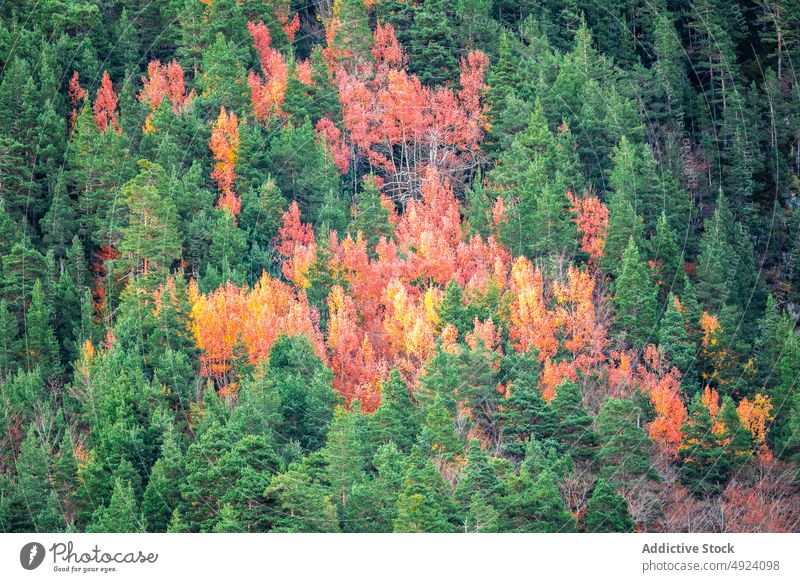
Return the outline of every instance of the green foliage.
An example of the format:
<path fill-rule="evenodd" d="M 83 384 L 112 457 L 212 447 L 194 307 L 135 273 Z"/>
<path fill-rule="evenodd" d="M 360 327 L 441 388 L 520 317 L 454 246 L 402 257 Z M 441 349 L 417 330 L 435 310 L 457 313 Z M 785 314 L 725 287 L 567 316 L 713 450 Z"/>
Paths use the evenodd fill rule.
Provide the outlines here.
<path fill-rule="evenodd" d="M 702 401 L 700 394 L 696 394 L 690 405 L 689 412 L 689 418 L 683 428 L 683 446 L 679 451 L 681 476 L 693 495 L 700 496 L 721 491 L 730 476 L 730 461 L 722 441 L 722 437 L 713 431 L 713 421 L 708 409 Z"/>
<path fill-rule="evenodd" d="M 273 525 L 270 531 L 298 533 L 303 532 L 335 532 L 339 531 L 336 509 L 331 500 L 330 496 L 321 484 L 313 480 L 308 471 L 303 466 L 291 465 L 286 472 L 274 476 L 264 492 Z"/>
<path fill-rule="evenodd" d="M 674 294 L 670 293 L 666 301 L 666 307 L 659 325 L 658 336 L 659 345 L 671 364 L 679 369 L 685 378 L 690 382 L 690 372 L 693 368 L 698 348 L 690 341 L 685 316 L 678 308 Z"/>
<path fill-rule="evenodd" d="M 594 455 L 594 447 L 596 443 L 596 436 L 592 428 L 592 420 L 583 402 L 583 396 L 576 383 L 567 381 L 556 387 L 556 395 L 550 404 L 557 423 L 554 438 L 561 443 L 561 449 L 570 453 L 574 457 L 579 458 L 583 457 L 590 458 Z"/>
<path fill-rule="evenodd" d="M 452 27 L 448 13 L 442 0 L 431 0 L 424 3 L 416 10 L 413 25 L 409 32 L 409 55 L 412 72 L 416 73 L 422 83 L 429 86 L 433 86 L 448 83 L 454 80 L 458 65 Z"/>
<path fill-rule="evenodd" d="M 797 475 L 800 462 L 800 342 L 795 323 L 799 292 L 800 90 L 791 65 L 800 59 L 800 6 L 796 0 L 744 3 L 592 3 L 522 0 L 264 2 L 253 0 L 167 0 L 160 3 L 20 0 L 0 10 L 0 532 L 375 532 L 632 531 L 663 531 L 682 517 L 721 507 L 725 521 L 697 520 L 702 527 L 791 530 L 797 491 L 779 481 Z M 290 329 L 314 326 L 318 343 L 268 330 L 270 351 L 252 363 L 252 330 L 220 325 L 216 345 L 199 347 L 200 324 L 194 295 L 254 286 L 264 272 L 291 287 Z M 363 357 L 375 412 L 338 397 L 334 380 L 328 299 L 335 284 L 354 300 L 355 338 L 337 357 Z M 594 284 L 590 305 L 565 302 L 559 288 L 569 267 L 587 260 L 579 248 L 587 216 L 575 216 L 567 194 L 601 200 L 609 212 L 602 257 L 583 266 Z M 432 237 L 411 246 L 403 238 L 420 212 L 426 164 L 448 180 L 458 203 L 457 243 Z M 317 244 L 302 290 L 285 281 L 278 235 L 289 203 L 297 202 Z M 236 216 L 219 208 L 211 128 L 223 107 L 238 117 L 238 146 L 229 149 L 232 188 L 242 205 Z M 519 256 L 526 256 L 543 275 L 545 319 L 524 296 L 508 273 Z M 404 51 L 401 64 L 375 68 L 373 34 L 377 25 L 391 25 Z M 266 79 L 284 114 L 256 119 L 248 79 L 251 71 Z M 343 176 L 314 128 L 325 117 L 337 127 L 350 165 Z M 164 98 L 152 111 L 142 81 L 154 59 L 171 68 Z M 769 397 L 765 443 L 756 442 L 740 403 Z M 527 317 L 533 334 L 555 333 L 556 352 L 519 351 L 519 321 Z M 490 59 L 484 87 L 472 86 L 460 66 L 477 49 Z M 276 68 L 263 65 L 246 23 L 265 23 Z M 551 402 L 541 397 L 545 366 L 571 367 Z M 219 377 L 208 363 L 215 348 L 231 346 L 230 368 Z M 490 319 L 498 338 L 489 349 L 471 334 Z M 722 396 L 714 416 L 699 395 L 707 384 Z M 388 303 L 387 286 L 400 284 L 407 293 L 408 306 Z M 301 27 L 290 42 L 283 17 L 298 15 Z M 101 129 L 96 112 L 112 107 L 116 121 Z M 712 334 L 700 325 L 704 312 L 720 325 Z M 402 323 L 388 342 L 387 315 Z M 106 70 L 115 95 L 97 89 Z M 343 240 L 364 241 L 366 257 Z M 664 448 L 663 423 L 677 441 Z M 397 163 L 392 169 L 375 162 L 381 155 Z M 193 96 L 178 106 L 175 93 Z"/>
<path fill-rule="evenodd" d="M 179 484 L 183 476 L 183 458 L 177 438 L 173 430 L 169 426 L 164 436 L 160 456 L 151 469 L 148 483 L 142 499 L 142 518 L 147 530 L 151 532 L 163 532 L 167 531 L 172 515 L 179 502 L 180 496 Z"/>
<path fill-rule="evenodd" d="M 511 476 L 506 483 L 507 489 L 501 514 L 501 531 L 532 533 L 544 533 L 573 532 L 576 526 L 575 519 L 567 510 L 557 486 L 556 478 L 550 467 L 544 466 L 535 471 L 521 469 L 519 474 Z"/>
<path fill-rule="evenodd" d="M 7 518 L 10 531 L 35 531 L 50 532 L 63 531 L 65 523 L 59 512 L 58 500 L 49 483 L 49 449 L 36 433 L 32 425 L 28 430 L 16 462 L 17 482 L 10 499 Z"/>
<path fill-rule="evenodd" d="M 618 276 L 614 283 L 614 304 L 617 317 L 616 326 L 619 331 L 626 334 L 636 347 L 642 348 L 654 338 L 657 334 L 656 326 L 658 313 L 657 308 L 657 290 L 651 279 L 650 273 L 646 264 L 640 257 L 639 251 L 633 238 L 630 238 L 621 263 Z"/>
<path fill-rule="evenodd" d="M 522 377 L 511 386 L 511 395 L 505 403 L 504 410 L 501 416 L 503 423 L 503 449 L 506 454 L 520 461 L 524 457 L 528 441 L 532 439 L 543 440 L 554 436 L 558 427 L 558 418 L 553 409 L 544 401 L 539 387 L 533 378 L 527 377 Z"/>
<path fill-rule="evenodd" d="M 588 503 L 585 518 L 585 529 L 591 533 L 626 533 L 634 531 L 634 524 L 628 509 L 628 504 L 624 497 L 615 492 L 605 480 L 600 479 L 595 487 L 591 498 Z"/>
<path fill-rule="evenodd" d="M 370 418 L 375 438 L 381 442 L 392 443 L 403 451 L 408 452 L 417 441 L 420 431 L 420 412 L 413 400 L 406 384 L 397 370 L 393 370 L 382 386 L 382 395 L 380 407 Z"/>
<path fill-rule="evenodd" d="M 31 295 L 31 301 L 26 314 L 25 323 L 25 331 L 22 341 L 22 352 L 21 359 L 29 371 L 38 366 L 48 377 L 58 374 L 60 370 L 60 360 L 58 343 L 50 322 L 51 314 L 44 298 L 41 281 L 37 280 L 34 285 Z"/>
<path fill-rule="evenodd" d="M 600 443 L 597 456 L 603 467 L 601 472 L 609 483 L 623 485 L 639 485 L 643 479 L 657 480 L 657 473 L 650 464 L 651 441 L 643 427 L 644 415 L 640 407 L 632 400 L 608 398 L 603 404 L 597 419 L 597 432 Z"/>
<path fill-rule="evenodd" d="M 382 204 L 379 190 L 373 177 L 364 177 L 363 182 L 363 188 L 359 193 L 355 211 L 355 215 L 351 227 L 355 235 L 360 232 L 366 241 L 368 252 L 372 258 L 376 258 L 375 248 L 382 238 L 389 239 L 394 231 L 389 221 L 389 212 Z"/>
<path fill-rule="evenodd" d="M 87 527 L 87 533 L 135 533 L 144 531 L 138 513 L 138 506 L 131 487 L 129 483 L 124 483 L 117 477 L 114 482 L 113 492 L 108 506 L 98 509 L 93 516 L 91 521 Z"/>
<path fill-rule="evenodd" d="M 115 269 L 123 279 L 139 278 L 160 281 L 169 270 L 172 263 L 180 257 L 181 239 L 177 224 L 177 212 L 173 204 L 160 193 L 169 189 L 169 183 L 163 167 L 140 160 L 139 167 L 139 175 L 121 188 L 129 209 L 128 224 L 122 229 L 122 236 L 119 246 L 120 258 L 115 261 Z"/>
<path fill-rule="evenodd" d="M 448 461 L 453 461 L 461 452 L 462 446 L 455 429 L 454 419 L 445 405 L 441 394 L 437 394 L 433 402 L 426 406 L 426 414 L 420 437 L 421 448 L 429 455 Z"/>
<path fill-rule="evenodd" d="M 347 510 L 348 497 L 352 487 L 362 479 L 369 458 L 367 454 L 370 444 L 367 420 L 358 408 L 347 411 L 339 407 L 335 413 L 328 434 L 328 440 L 323 454 L 327 464 L 328 478 L 333 496 L 343 515 Z"/>
<path fill-rule="evenodd" d="M 278 442 L 297 441 L 304 451 L 315 451 L 324 445 L 329 425 L 333 418 L 333 406 L 338 399 L 332 388 L 332 373 L 314 353 L 307 340 L 301 336 L 290 337 L 284 336 L 277 341 L 270 352 L 269 364 L 259 382 L 265 382 L 264 391 L 275 391 L 280 420 L 276 430 L 279 437 Z"/>
<path fill-rule="evenodd" d="M 397 502 L 397 515 L 394 521 L 394 532 L 399 533 L 421 532 L 438 533 L 446 533 L 454 531 L 454 524 L 450 521 L 454 510 L 447 491 L 448 487 L 434 465 L 416 448 L 407 459 L 406 468 Z"/>
<path fill-rule="evenodd" d="M 323 207 L 326 194 L 331 191 L 339 192 L 339 178 L 337 169 L 330 158 L 325 155 L 324 150 L 317 142 L 311 122 L 306 120 L 296 125 L 291 123 L 287 124 L 275 134 L 270 143 L 269 153 L 271 173 L 274 177 L 280 192 L 290 200 L 298 202 L 304 222 L 320 225 L 319 214 Z"/>

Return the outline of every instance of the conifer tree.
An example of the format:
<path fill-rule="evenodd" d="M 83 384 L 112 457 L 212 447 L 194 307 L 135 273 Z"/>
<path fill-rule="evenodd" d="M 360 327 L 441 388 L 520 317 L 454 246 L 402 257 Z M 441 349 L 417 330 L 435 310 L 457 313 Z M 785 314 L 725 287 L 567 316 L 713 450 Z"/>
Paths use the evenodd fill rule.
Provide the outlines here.
<path fill-rule="evenodd" d="M 120 257 L 115 262 L 115 267 L 121 277 L 127 279 L 140 277 L 146 280 L 162 281 L 173 261 L 180 257 L 181 239 L 177 223 L 177 211 L 169 199 L 161 193 L 168 185 L 167 177 L 162 167 L 148 162 L 139 162 L 139 175 L 123 187 L 122 194 L 125 198 L 129 209 L 128 223 L 122 231 L 122 238 L 119 245 Z"/>
<path fill-rule="evenodd" d="M 142 519 L 147 530 L 151 532 L 166 532 L 172 515 L 178 504 L 180 497 L 179 485 L 183 477 L 183 457 L 174 431 L 169 424 L 164 436 L 160 456 L 151 469 L 148 483 L 142 499 Z"/>
<path fill-rule="evenodd" d="M 55 333 L 60 342 L 64 362 L 69 363 L 75 361 L 78 357 L 80 347 L 74 332 L 80 327 L 81 311 L 81 300 L 78 289 L 74 284 L 68 271 L 63 271 L 54 290 L 55 320 Z"/>
<path fill-rule="evenodd" d="M 343 515 L 347 510 L 348 498 L 352 488 L 363 477 L 369 456 L 369 440 L 367 419 L 357 406 L 350 410 L 345 410 L 341 407 L 336 409 L 328 434 L 328 440 L 323 452 L 327 464 L 328 478 L 331 487 L 332 497 Z"/>
<path fill-rule="evenodd" d="M 402 489 L 397 499 L 397 512 L 393 532 L 398 533 L 427 532 L 432 533 L 446 533 L 454 531 L 454 526 L 450 520 L 454 510 L 447 494 L 447 485 L 433 464 L 420 451 L 415 449 L 408 458 Z"/>
<path fill-rule="evenodd" d="M 732 282 L 729 277 L 733 274 L 730 268 L 735 265 L 735 251 L 731 238 L 731 229 L 735 222 L 725 195 L 720 191 L 713 216 L 705 221 L 703 234 L 700 243 L 700 253 L 697 270 L 697 276 L 698 280 L 697 289 L 698 300 L 712 313 L 716 313 L 728 299 L 730 295 Z"/>
<path fill-rule="evenodd" d="M 697 348 L 689 339 L 685 314 L 686 308 L 682 306 L 683 312 L 678 308 L 679 304 L 674 294 L 670 293 L 667 298 L 664 313 L 659 324 L 658 336 L 659 344 L 671 364 L 680 370 L 685 380 L 691 384 L 691 374 L 697 354 Z"/>
<path fill-rule="evenodd" d="M 369 26 L 369 18 L 364 3 L 357 0 L 334 0 L 333 13 L 339 20 L 341 29 L 337 30 L 336 40 L 337 44 L 350 58 L 349 63 L 355 64 L 370 59 L 371 55 L 370 51 L 372 39 Z"/>
<path fill-rule="evenodd" d="M 490 463 L 490 459 L 486 453 L 481 447 L 479 441 L 473 439 L 469 442 L 467 457 L 467 462 L 460 475 L 452 498 L 462 509 L 469 508 L 475 498 L 479 498 L 483 501 L 493 506 L 499 505 L 504 491 L 502 485 Z"/>
<path fill-rule="evenodd" d="M 680 468 L 681 477 L 694 496 L 701 496 L 720 492 L 728 480 L 730 469 L 730 462 L 722 442 L 720 436 L 713 431 L 713 420 L 707 407 L 702 401 L 700 393 L 693 397 L 689 409 L 689 417 L 682 430 L 683 436 L 683 444 L 679 450 Z"/>
<path fill-rule="evenodd" d="M 601 263 L 604 272 L 618 275 L 620 271 L 624 253 L 631 238 L 639 240 L 642 230 L 642 221 L 635 211 L 633 202 L 624 191 L 616 191 L 609 196 L 609 216 L 608 233 L 605 244 L 603 258 Z"/>
<path fill-rule="evenodd" d="M 296 123 L 289 123 L 276 132 L 270 143 L 270 167 L 280 192 L 290 200 L 298 203 L 303 216 L 303 221 L 320 225 L 319 214 L 323 206 L 325 195 L 332 190 L 339 192 L 339 175 L 335 165 L 326 157 L 323 146 L 317 142 L 314 129 L 309 120 Z"/>
<path fill-rule="evenodd" d="M 87 528 L 89 533 L 135 533 L 144 531 L 139 514 L 137 502 L 130 484 L 124 482 L 119 478 L 115 478 L 113 492 L 108 506 L 97 510 Z"/>
<path fill-rule="evenodd" d="M 644 479 L 656 479 L 657 475 L 650 464 L 651 440 L 642 426 L 644 418 L 641 408 L 632 400 L 608 398 L 603 404 L 597 419 L 597 432 L 599 440 L 598 459 L 603 465 L 602 474 L 606 475 L 605 479 L 610 483 L 624 486 L 637 484 Z"/>
<path fill-rule="evenodd" d="M 453 418 L 444 403 L 443 395 L 437 393 L 432 403 L 426 406 L 425 412 L 426 416 L 422 426 L 420 437 L 422 448 L 428 455 L 450 461 L 454 460 L 461 452 L 463 448 L 456 432 Z"/>
<path fill-rule="evenodd" d="M 624 497 L 615 492 L 611 486 L 604 480 L 600 479 L 595 486 L 592 496 L 588 503 L 585 518 L 586 531 L 592 533 L 626 533 L 634 531 L 634 524 L 628 508 L 628 504 Z"/>
<path fill-rule="evenodd" d="M 532 382 L 533 378 L 520 378 L 511 385 L 511 395 L 504 404 L 504 411 L 500 414 L 503 424 L 503 451 L 513 458 L 520 460 L 524 457 L 528 441 L 532 438 L 541 440 L 553 437 L 556 433 L 559 421 L 553 409 L 545 401 L 538 386 Z"/>
<path fill-rule="evenodd" d="M 16 318 L 9 311 L 5 300 L 0 300 L 0 378 L 4 378 L 11 373 L 14 368 L 18 352 L 17 343 L 18 328 Z"/>
<path fill-rule="evenodd" d="M 402 379 L 396 368 L 390 374 L 388 379 L 383 383 L 381 393 L 381 405 L 370 418 L 372 423 L 375 437 L 378 442 L 393 443 L 402 451 L 408 452 L 417 441 L 420 430 L 420 411 L 413 401 L 406 382 Z"/>
<path fill-rule="evenodd" d="M 650 273 L 645 262 L 641 258 L 634 239 L 630 237 L 628 245 L 624 253 L 618 277 L 614 283 L 614 303 L 617 319 L 616 326 L 636 347 L 641 348 L 656 336 L 657 308 L 657 290 L 651 280 Z"/>
<path fill-rule="evenodd" d="M 58 343 L 50 323 L 50 310 L 45 301 L 41 281 L 37 280 L 33 287 L 31 302 L 26 314 L 25 325 L 25 332 L 22 342 L 22 360 L 29 371 L 37 366 L 49 376 L 57 375 L 60 371 L 60 359 Z"/>
<path fill-rule="evenodd" d="M 719 419 L 723 426 L 725 431 L 725 447 L 729 457 L 729 462 L 732 469 L 735 472 L 739 470 L 752 458 L 752 454 L 754 447 L 753 439 L 751 433 L 742 425 L 734 403 L 731 398 L 726 396 L 723 400 L 718 413 Z"/>
<path fill-rule="evenodd" d="M 671 290 L 679 284 L 679 275 L 683 267 L 682 254 L 677 245 L 675 233 L 668 222 L 666 213 L 662 212 L 656 224 L 654 233 L 649 242 L 649 258 L 655 266 L 659 291 L 659 299 L 662 304 Z"/>
<path fill-rule="evenodd" d="M 351 225 L 354 235 L 361 232 L 367 244 L 367 249 L 371 258 L 376 258 L 375 247 L 382 238 L 390 239 L 393 229 L 389 221 L 389 211 L 383 206 L 379 190 L 374 176 L 368 176 L 363 179 L 363 187 L 358 195 L 354 219 Z"/>
<path fill-rule="evenodd" d="M 556 388 L 556 395 L 550 403 L 554 415 L 557 420 L 557 426 L 554 438 L 560 442 L 562 451 L 569 451 L 572 456 L 578 458 L 593 458 L 596 441 L 596 435 L 592 429 L 592 420 L 583 402 L 583 397 L 578 386 L 575 382 L 565 381 Z"/>
<path fill-rule="evenodd" d="M 50 454 L 49 449 L 36 433 L 35 428 L 31 425 L 23 442 L 16 462 L 17 480 L 10 502 L 9 520 L 12 532 L 28 531 L 49 532 L 63 531 L 64 521 L 58 510 L 58 501 L 50 485 Z"/>
<path fill-rule="evenodd" d="M 2 267 L 0 285 L 1 297 L 6 300 L 8 308 L 17 318 L 22 327 L 24 321 L 24 314 L 32 299 L 32 292 L 37 281 L 41 282 L 44 289 L 47 278 L 49 267 L 46 259 L 28 240 L 24 239 L 20 242 L 14 243 L 8 253 L 2 256 Z"/>
<path fill-rule="evenodd" d="M 519 475 L 511 476 L 507 482 L 507 490 L 501 514 L 501 530 L 510 532 L 547 533 L 572 532 L 575 528 L 575 518 L 568 512 L 558 489 L 554 475 L 549 468 L 545 468 L 534 478 L 526 471 L 521 471 Z"/>
<path fill-rule="evenodd" d="M 78 116 L 73 132 L 72 141 L 67 157 L 70 181 L 78 195 L 78 213 L 80 217 L 80 235 L 85 240 L 90 240 L 97 247 L 118 245 L 123 226 L 125 205 L 118 189 L 133 177 L 134 173 L 127 147 L 127 140 L 124 134 L 113 130 L 101 131 L 94 124 L 88 103 Z"/>
<path fill-rule="evenodd" d="M 269 365 L 266 371 L 266 381 L 269 389 L 277 392 L 280 404 L 281 423 L 277 428 L 278 436 L 286 441 L 297 440 L 304 450 L 317 450 L 323 446 L 333 414 L 333 408 L 338 398 L 332 388 L 332 373 L 314 353 L 307 340 L 303 336 L 290 337 L 282 336 L 274 345 L 270 353 Z"/>
<path fill-rule="evenodd" d="M 412 71 L 416 73 L 422 83 L 429 86 L 441 85 L 452 81 L 456 75 L 457 65 L 454 36 L 448 13 L 442 0 L 429 0 L 421 5 L 417 10 L 414 17 L 414 22 L 409 32 L 409 54 Z"/>
<path fill-rule="evenodd" d="M 324 532 L 329 533 L 339 531 L 336 509 L 332 502 L 330 495 L 322 485 L 313 479 L 305 467 L 293 463 L 286 472 L 274 476 L 265 492 L 266 500 L 272 516 L 272 526 L 270 531 L 298 533 L 303 532 Z"/>

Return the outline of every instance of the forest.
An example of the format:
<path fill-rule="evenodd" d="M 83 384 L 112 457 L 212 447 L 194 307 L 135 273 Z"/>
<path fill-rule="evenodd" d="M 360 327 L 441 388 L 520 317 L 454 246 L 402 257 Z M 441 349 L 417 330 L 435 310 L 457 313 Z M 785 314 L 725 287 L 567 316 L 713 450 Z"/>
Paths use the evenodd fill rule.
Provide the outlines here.
<path fill-rule="evenodd" d="M 19 0 L 0 4 L 0 532 L 800 532 L 800 140 L 800 0 L 568 0 Z"/>

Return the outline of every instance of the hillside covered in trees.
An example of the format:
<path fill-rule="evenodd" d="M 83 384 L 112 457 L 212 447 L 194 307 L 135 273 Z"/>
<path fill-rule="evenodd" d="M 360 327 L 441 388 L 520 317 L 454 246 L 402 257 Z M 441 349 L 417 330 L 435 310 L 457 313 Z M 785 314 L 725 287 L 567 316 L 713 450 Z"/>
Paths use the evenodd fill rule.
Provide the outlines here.
<path fill-rule="evenodd" d="M 800 4 L 799 0 L 559 2 L 552 0 L 18 0 L 0 8 L 0 532 L 91 532 L 775 532 L 800 530 L 800 264 Z"/>

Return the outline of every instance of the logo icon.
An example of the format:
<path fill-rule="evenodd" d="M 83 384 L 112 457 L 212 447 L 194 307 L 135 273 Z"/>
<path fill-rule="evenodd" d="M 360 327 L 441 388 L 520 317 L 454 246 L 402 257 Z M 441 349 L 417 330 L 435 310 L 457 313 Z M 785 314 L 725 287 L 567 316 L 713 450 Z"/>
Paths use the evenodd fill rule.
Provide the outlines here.
<path fill-rule="evenodd" d="M 33 570 L 40 566 L 45 557 L 45 549 L 43 545 L 37 542 L 30 542 L 23 546 L 20 552 L 20 562 L 23 568 L 27 570 Z"/>

